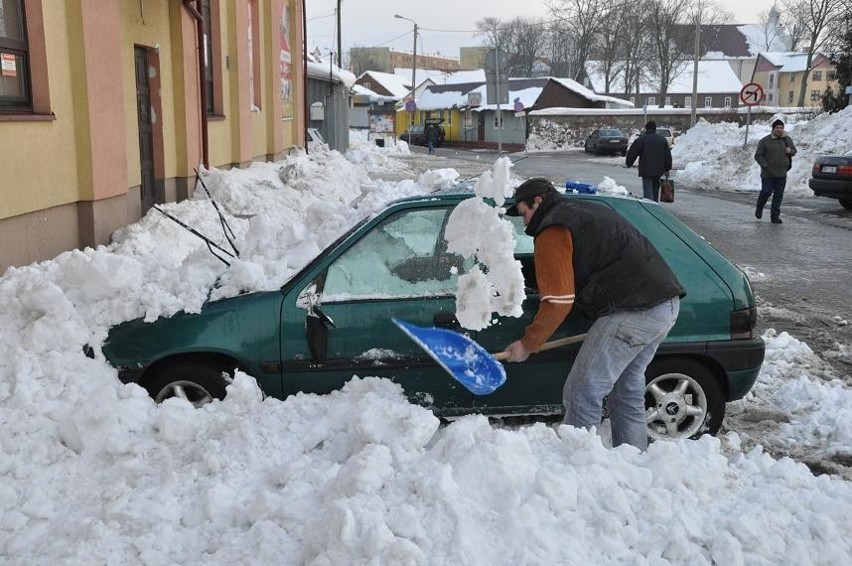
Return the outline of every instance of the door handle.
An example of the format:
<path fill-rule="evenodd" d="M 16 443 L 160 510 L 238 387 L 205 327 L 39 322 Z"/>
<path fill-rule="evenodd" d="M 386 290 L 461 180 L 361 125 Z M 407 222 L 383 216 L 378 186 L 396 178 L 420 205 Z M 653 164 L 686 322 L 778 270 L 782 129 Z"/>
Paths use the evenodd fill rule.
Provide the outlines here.
<path fill-rule="evenodd" d="M 433 316 L 433 326 L 440 328 L 455 329 L 461 328 L 461 326 L 455 315 L 455 314 L 447 312 L 439 312 Z"/>

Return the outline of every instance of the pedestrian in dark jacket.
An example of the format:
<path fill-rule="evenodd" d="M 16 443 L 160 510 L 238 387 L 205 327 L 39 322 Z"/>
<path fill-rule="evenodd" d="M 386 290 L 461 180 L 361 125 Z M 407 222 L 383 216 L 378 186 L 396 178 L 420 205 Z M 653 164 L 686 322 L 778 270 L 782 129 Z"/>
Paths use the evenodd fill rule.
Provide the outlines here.
<path fill-rule="evenodd" d="M 648 444 L 644 397 L 645 372 L 657 349 L 677 320 L 681 298 L 686 293 L 661 255 L 635 227 L 612 209 L 589 201 L 571 200 L 559 194 L 547 179 L 537 178 L 524 182 L 515 190 L 515 204 L 506 211 L 508 216 L 522 216 L 527 234 L 534 237 L 534 260 L 540 303 L 534 319 L 521 338 L 506 347 L 509 362 L 522 362 L 539 350 L 570 313 L 575 303 L 585 315 L 594 321 L 573 364 L 563 389 L 564 424 L 589 428 L 600 424 L 605 396 L 611 417 L 613 446 L 628 443 L 644 451 Z"/>
<path fill-rule="evenodd" d="M 638 173 L 642 180 L 644 198 L 659 202 L 660 181 L 662 176 L 670 171 L 672 167 L 672 160 L 671 151 L 665 138 L 656 133 L 656 123 L 652 120 L 645 125 L 645 132 L 632 143 L 626 155 L 626 167 L 631 167 L 638 157 Z"/>
<path fill-rule="evenodd" d="M 784 133 L 784 122 L 777 118 L 772 124 L 772 129 L 771 133 L 759 141 L 754 157 L 761 168 L 761 190 L 758 196 L 755 214 L 756 218 L 761 219 L 765 205 L 770 196 L 772 197 L 771 208 L 771 223 L 781 224 L 780 210 L 787 179 L 787 171 L 792 167 L 792 158 L 796 153 L 796 149 L 791 138 Z"/>
<path fill-rule="evenodd" d="M 435 148 L 438 143 L 440 138 L 438 128 L 433 124 L 427 124 L 425 133 L 427 142 L 428 152 L 432 156 L 435 152 Z"/>

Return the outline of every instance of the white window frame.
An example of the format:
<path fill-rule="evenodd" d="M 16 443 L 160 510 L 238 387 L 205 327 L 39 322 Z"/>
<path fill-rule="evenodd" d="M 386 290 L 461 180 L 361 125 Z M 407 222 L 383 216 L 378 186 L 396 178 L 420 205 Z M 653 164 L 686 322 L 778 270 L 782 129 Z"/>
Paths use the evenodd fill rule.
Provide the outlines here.
<path fill-rule="evenodd" d="M 706 96 L 704 100 L 704 107 L 707 108 L 712 108 L 712 97 L 710 96 Z"/>

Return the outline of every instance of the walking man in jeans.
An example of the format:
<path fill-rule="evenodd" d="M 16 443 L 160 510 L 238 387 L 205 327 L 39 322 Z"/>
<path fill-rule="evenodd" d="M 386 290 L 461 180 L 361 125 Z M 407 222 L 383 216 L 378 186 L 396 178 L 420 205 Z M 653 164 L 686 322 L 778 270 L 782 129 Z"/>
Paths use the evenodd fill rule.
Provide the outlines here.
<path fill-rule="evenodd" d="M 670 171 L 672 167 L 672 160 L 671 151 L 666 139 L 656 133 L 656 123 L 652 120 L 646 123 L 645 132 L 632 143 L 626 155 L 626 165 L 629 169 L 639 157 L 638 173 L 642 179 L 644 199 L 659 202 L 660 181 L 662 176 Z"/>
<path fill-rule="evenodd" d="M 523 216 L 527 234 L 533 236 L 535 268 L 541 303 L 534 319 L 521 338 L 506 347 L 509 362 L 522 362 L 539 350 L 570 313 L 575 303 L 593 323 L 566 380 L 563 392 L 564 424 L 590 429 L 601 422 L 604 397 L 608 397 L 614 447 L 626 442 L 644 451 L 648 443 L 644 398 L 645 372 L 657 349 L 677 320 L 680 302 L 685 292 L 675 275 L 654 247 L 635 227 L 612 209 L 588 201 L 572 200 L 560 195 L 548 180 L 536 177 L 525 182 L 515 190 L 515 204 L 506 211 L 508 216 Z"/>
<path fill-rule="evenodd" d="M 777 118 L 772 124 L 772 129 L 771 133 L 759 141 L 754 157 L 761 168 L 761 190 L 758 196 L 755 214 L 756 218 L 761 219 L 765 205 L 770 196 L 772 197 L 771 208 L 771 223 L 781 224 L 780 210 L 787 179 L 787 171 L 792 167 L 792 158 L 796 153 L 796 149 L 791 138 L 784 133 L 784 122 Z"/>

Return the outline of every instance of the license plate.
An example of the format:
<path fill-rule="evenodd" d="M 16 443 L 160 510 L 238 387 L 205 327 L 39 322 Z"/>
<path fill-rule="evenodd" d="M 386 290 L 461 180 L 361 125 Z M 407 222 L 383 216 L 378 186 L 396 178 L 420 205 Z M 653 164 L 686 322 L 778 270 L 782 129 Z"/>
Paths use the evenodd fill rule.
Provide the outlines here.
<path fill-rule="evenodd" d="M 611 143 L 620 143 L 620 140 L 610 140 Z"/>
<path fill-rule="evenodd" d="M 822 173 L 830 173 L 832 174 L 837 173 L 837 166 L 824 166 L 820 169 Z"/>

